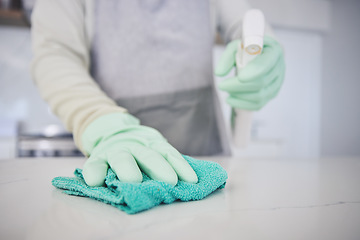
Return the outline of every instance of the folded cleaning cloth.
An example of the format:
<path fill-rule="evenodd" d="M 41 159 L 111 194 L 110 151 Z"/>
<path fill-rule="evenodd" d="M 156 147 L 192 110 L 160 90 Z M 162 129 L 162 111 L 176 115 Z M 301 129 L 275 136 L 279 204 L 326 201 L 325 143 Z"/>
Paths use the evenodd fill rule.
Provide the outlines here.
<path fill-rule="evenodd" d="M 57 177 L 52 180 L 52 184 L 56 187 L 61 189 L 65 189 L 64 193 L 71 195 L 83 196 L 95 199 L 114 206 L 124 211 L 129 214 L 133 214 L 142 211 L 147 210 L 162 203 L 171 203 L 177 200 L 184 201 L 199 200 L 204 198 L 214 191 L 225 187 L 227 176 L 226 171 L 217 163 L 209 161 L 197 160 L 185 155 L 184 157 L 194 170 L 198 177 L 198 183 L 194 184 L 181 181 L 175 186 L 162 182 L 153 180 L 143 173 L 143 183 L 128 183 L 120 182 L 113 171 L 109 168 L 105 181 L 105 186 L 101 187 L 89 187 L 85 182 L 83 178 L 81 169 L 76 169 L 74 173 L 76 177 Z"/>

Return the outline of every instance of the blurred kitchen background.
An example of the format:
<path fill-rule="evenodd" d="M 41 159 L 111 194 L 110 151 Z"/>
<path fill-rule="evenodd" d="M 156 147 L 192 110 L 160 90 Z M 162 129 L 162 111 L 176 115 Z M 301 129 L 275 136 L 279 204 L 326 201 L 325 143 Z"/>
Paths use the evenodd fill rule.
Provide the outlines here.
<path fill-rule="evenodd" d="M 360 27 L 360 0 L 305 0 L 301 1 L 289 0 L 249 0 L 253 7 L 263 10 L 267 21 L 272 25 L 279 40 L 284 45 L 287 68 L 286 78 L 280 94 L 262 110 L 255 114 L 252 132 L 252 143 L 248 149 L 236 153 L 244 156 L 305 157 L 360 156 Z M 24 1 L 18 0 L 0 0 L 0 159 L 34 156 L 81 156 L 74 146 L 71 135 L 65 131 L 60 121 L 52 114 L 47 105 L 40 97 L 38 92 L 32 81 L 30 73 L 31 49 L 31 41 L 29 17 L 35 0 Z M 214 65 L 218 60 L 224 47 L 219 40 L 214 48 Z M 223 110 L 226 119 L 230 118 L 230 109 L 224 103 Z M 219 92 L 219 98 L 223 99 L 227 96 Z"/>

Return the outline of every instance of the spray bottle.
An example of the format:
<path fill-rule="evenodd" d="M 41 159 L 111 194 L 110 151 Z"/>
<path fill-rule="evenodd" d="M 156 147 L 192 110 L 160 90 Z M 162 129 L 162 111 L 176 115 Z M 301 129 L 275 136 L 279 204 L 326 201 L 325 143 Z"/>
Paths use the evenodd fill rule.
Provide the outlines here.
<path fill-rule="evenodd" d="M 242 40 L 239 45 L 236 57 L 236 69 L 239 73 L 241 69 L 245 67 L 247 63 L 254 59 L 255 57 L 261 53 L 263 46 L 263 42 L 265 27 L 265 19 L 263 14 L 261 10 L 255 9 L 251 9 L 246 12 L 243 19 Z M 251 132 L 252 117 L 253 113 L 250 111 L 242 109 L 236 109 L 234 112 L 235 116 L 233 126 L 233 132 L 234 130 L 233 138 L 235 147 L 241 148 L 245 148 L 249 144 Z"/>

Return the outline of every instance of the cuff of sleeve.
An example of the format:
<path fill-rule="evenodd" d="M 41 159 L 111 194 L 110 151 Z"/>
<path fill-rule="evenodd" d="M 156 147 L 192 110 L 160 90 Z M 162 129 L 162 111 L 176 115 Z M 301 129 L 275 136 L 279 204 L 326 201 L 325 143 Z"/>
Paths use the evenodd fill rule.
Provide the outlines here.
<path fill-rule="evenodd" d="M 114 113 L 126 113 L 127 111 L 126 109 L 115 105 L 114 106 L 110 106 L 104 105 L 105 106 L 97 107 L 95 110 L 91 109 L 88 110 L 84 113 L 80 114 L 79 113 L 77 118 L 73 120 L 73 129 L 67 129 L 74 134 L 73 135 L 73 136 L 75 144 L 81 152 L 85 155 L 86 155 L 81 142 L 81 137 L 83 134 L 88 125 L 92 123 L 93 121 L 102 116 Z"/>
<path fill-rule="evenodd" d="M 99 117 L 93 121 L 86 127 L 81 136 L 81 141 L 82 151 L 86 156 L 90 155 L 94 148 L 105 138 L 123 130 L 131 126 L 136 126 L 140 125 L 140 120 L 128 113 L 123 113 L 117 112 L 119 113 L 113 113 L 105 115 Z"/>

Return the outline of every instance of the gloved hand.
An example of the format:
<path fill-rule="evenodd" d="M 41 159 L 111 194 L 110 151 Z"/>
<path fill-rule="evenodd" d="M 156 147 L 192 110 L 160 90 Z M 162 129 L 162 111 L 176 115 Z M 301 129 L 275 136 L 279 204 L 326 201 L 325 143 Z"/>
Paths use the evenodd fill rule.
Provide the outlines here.
<path fill-rule="evenodd" d="M 126 113 L 115 113 L 103 116 L 97 119 L 88 126 L 82 136 L 82 142 L 84 150 L 90 156 L 83 166 L 83 175 L 86 183 L 90 186 L 100 186 L 104 184 L 104 180 L 109 166 L 115 172 L 121 182 L 142 182 L 142 177 L 141 170 L 152 179 L 176 185 L 179 179 L 187 182 L 194 183 L 198 181 L 197 176 L 194 171 L 188 163 L 176 149 L 170 145 L 164 137 L 155 129 L 141 125 L 138 119 L 131 115 Z"/>
<path fill-rule="evenodd" d="M 224 80 L 218 85 L 219 89 L 228 92 L 229 96 L 226 101 L 230 105 L 234 108 L 249 110 L 260 110 L 266 103 L 277 95 L 283 82 L 285 71 L 285 65 L 282 47 L 280 46 L 278 42 L 270 37 L 265 36 L 263 49 L 262 53 L 250 62 L 242 69 L 237 74 L 237 76 Z M 228 74 L 235 65 L 235 58 L 240 40 L 234 40 L 228 44 L 216 68 L 215 73 L 218 76 L 224 76 Z"/>

